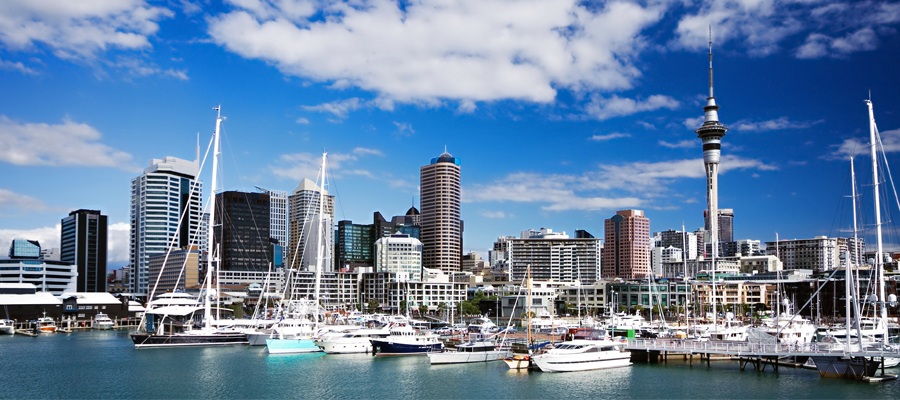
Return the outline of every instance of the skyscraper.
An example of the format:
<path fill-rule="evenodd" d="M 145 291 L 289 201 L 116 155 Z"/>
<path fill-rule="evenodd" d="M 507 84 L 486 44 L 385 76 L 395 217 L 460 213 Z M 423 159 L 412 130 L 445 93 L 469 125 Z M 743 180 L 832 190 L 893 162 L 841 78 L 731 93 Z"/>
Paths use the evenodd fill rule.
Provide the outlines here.
<path fill-rule="evenodd" d="M 618 212 L 611 218 L 605 220 L 605 241 L 602 251 L 601 273 L 603 278 L 613 278 L 634 279 L 647 277 L 650 273 L 650 245 L 649 220 L 644 215 L 643 210 L 624 210 Z"/>
<path fill-rule="evenodd" d="M 270 222 L 269 195 L 265 193 L 252 193 L 236 191 L 226 191 L 216 195 L 216 209 L 213 251 L 219 251 L 220 271 L 253 271 L 262 272 L 268 270 L 271 257 L 269 241 L 270 235 Z"/>
<path fill-rule="evenodd" d="M 717 179 L 721 150 L 721 141 L 728 128 L 719 123 L 717 111 L 720 107 L 716 104 L 713 89 L 712 41 L 710 37 L 709 48 L 709 96 L 707 100 L 707 105 L 703 107 L 705 115 L 703 125 L 694 131 L 703 143 L 702 149 L 707 180 L 707 203 L 708 207 L 706 215 L 713 216 L 719 215 L 718 206 L 718 184 Z M 711 236 L 712 254 L 713 259 L 718 258 L 719 227 L 719 218 L 708 218 L 709 224 L 707 228 Z"/>
<path fill-rule="evenodd" d="M 718 209 L 718 238 L 719 242 L 734 242 L 734 209 Z M 708 231 L 710 222 L 708 216 L 708 210 L 704 210 L 705 227 Z"/>
<path fill-rule="evenodd" d="M 129 290 L 134 293 L 148 293 L 148 284 L 152 281 L 149 275 L 149 259 L 151 255 L 166 252 L 168 247 L 179 248 L 199 244 L 201 248 L 205 247 L 205 237 L 199 235 L 201 214 L 202 184 L 197 178 L 200 163 L 172 157 L 166 157 L 162 159 L 152 159 L 142 175 L 132 179 Z M 184 215 L 184 222 L 179 227 L 179 219 Z"/>
<path fill-rule="evenodd" d="M 457 272 L 461 270 L 462 254 L 462 235 L 463 227 L 460 211 L 460 160 L 446 152 L 437 157 L 432 159 L 430 164 L 420 168 L 421 230 L 421 240 L 423 244 L 423 253 L 422 258 L 424 268 L 440 269 L 445 272 Z"/>
<path fill-rule="evenodd" d="M 78 292 L 106 292 L 107 241 L 107 231 L 108 225 L 107 216 L 101 215 L 100 211 L 79 209 L 70 213 L 68 217 L 61 220 L 60 261 L 76 265 L 78 273 L 76 287 Z"/>
<path fill-rule="evenodd" d="M 308 179 L 303 179 L 298 186 L 288 198 L 289 209 L 288 211 L 289 241 L 285 252 L 287 256 L 286 266 L 300 270 L 311 271 L 315 269 L 316 261 L 316 252 L 318 218 L 321 190 L 317 184 Z M 328 190 L 324 191 L 325 199 L 325 221 L 323 221 L 322 243 L 326 246 L 325 257 L 323 261 L 324 272 L 333 270 L 332 260 L 334 239 L 334 196 L 328 195 Z"/>

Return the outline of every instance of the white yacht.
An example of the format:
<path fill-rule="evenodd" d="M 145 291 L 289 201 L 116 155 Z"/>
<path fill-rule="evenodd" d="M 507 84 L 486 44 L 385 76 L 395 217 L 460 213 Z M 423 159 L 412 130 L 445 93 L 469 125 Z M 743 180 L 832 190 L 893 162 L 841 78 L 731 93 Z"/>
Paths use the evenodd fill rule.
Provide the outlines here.
<path fill-rule="evenodd" d="M 15 333 L 14 321 L 13 320 L 5 319 L 0 319 L 0 334 L 7 334 L 11 335 Z"/>
<path fill-rule="evenodd" d="M 481 333 L 485 334 L 494 333 L 499 331 L 499 327 L 492 321 L 488 318 L 481 316 L 475 318 L 471 321 L 467 327 L 468 333 Z"/>
<path fill-rule="evenodd" d="M 104 313 L 98 313 L 95 317 L 92 325 L 93 329 L 104 330 L 108 330 L 114 328 L 115 322 L 111 319 L 110 319 L 108 315 Z"/>
<path fill-rule="evenodd" d="M 623 343 L 610 341 L 607 337 L 605 331 L 593 329 L 582 329 L 575 333 L 575 339 L 557 344 L 545 353 L 537 355 L 531 357 L 531 362 L 544 372 L 570 372 L 625 367 L 631 365 L 630 358 L 630 352 L 622 349 Z"/>
<path fill-rule="evenodd" d="M 482 334 L 476 333 L 470 333 L 467 342 L 457 345 L 454 351 L 445 350 L 441 352 L 429 352 L 427 355 L 432 365 L 437 364 L 468 363 L 498 361 L 512 356 L 512 352 L 510 347 L 500 346 L 493 340 Z"/>
<path fill-rule="evenodd" d="M 373 349 L 371 339 L 376 338 L 387 338 L 391 332 L 387 326 L 379 329 L 359 329 L 354 332 L 350 332 L 338 337 L 327 339 L 316 340 L 314 344 L 328 354 L 371 353 Z"/>

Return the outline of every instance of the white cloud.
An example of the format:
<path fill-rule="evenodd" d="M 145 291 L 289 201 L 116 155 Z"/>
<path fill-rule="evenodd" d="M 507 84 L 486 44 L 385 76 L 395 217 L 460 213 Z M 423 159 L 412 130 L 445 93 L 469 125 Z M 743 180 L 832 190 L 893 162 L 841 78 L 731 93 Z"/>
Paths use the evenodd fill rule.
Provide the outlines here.
<path fill-rule="evenodd" d="M 377 93 L 379 98 L 402 102 L 432 102 L 443 99 L 458 100 L 460 113 L 472 110 L 476 102 L 511 99 L 542 103 L 555 101 L 557 87 L 584 91 L 628 89 L 641 72 L 633 65 L 633 56 L 645 47 L 641 32 L 661 19 L 667 9 L 664 3 L 654 1 L 644 5 L 635 2 L 615 1 L 591 7 L 579 1 L 503 0 L 490 1 L 474 0 L 444 1 L 426 0 L 399 4 L 389 0 L 374 0 L 366 2 L 300 2 L 232 0 L 235 9 L 231 12 L 210 17 L 208 33 L 216 43 L 245 58 L 266 60 L 286 74 L 332 84 L 335 88 L 356 87 Z M 326 17 L 307 20 L 307 16 L 320 13 Z"/>
<path fill-rule="evenodd" d="M 55 227 L 47 227 L 23 230 L 9 229 L 0 229 L 0 248 L 4 249 L 8 249 L 13 239 L 18 239 L 35 240 L 39 242 L 42 248 L 60 248 L 61 225 L 56 223 Z"/>
<path fill-rule="evenodd" d="M 10 70 L 17 71 L 23 74 L 28 75 L 37 75 L 37 71 L 26 66 L 21 62 L 14 62 L 6 60 L 0 59 L 0 70 Z"/>
<path fill-rule="evenodd" d="M 316 180 L 321 166 L 322 154 L 304 153 L 293 153 L 280 156 L 278 163 L 268 168 L 277 176 L 297 181 L 304 179 Z M 382 152 L 376 149 L 370 149 L 358 147 L 353 150 L 352 154 L 336 153 L 329 153 L 327 157 L 328 176 L 357 175 L 364 176 L 375 179 L 375 175 L 367 170 L 348 168 L 358 161 L 360 157 L 372 155 L 383 156 Z"/>
<path fill-rule="evenodd" d="M 492 219 L 504 219 L 508 217 L 512 217 L 512 215 L 507 215 L 504 211 L 499 211 L 493 212 L 487 211 L 480 213 L 481 216 Z"/>
<path fill-rule="evenodd" d="M 657 129 L 655 125 L 652 124 L 645 121 L 636 121 L 636 125 L 637 124 L 645 128 L 646 129 L 655 130 Z"/>
<path fill-rule="evenodd" d="M 612 134 L 600 135 L 593 135 L 590 139 L 590 140 L 597 141 L 606 141 L 614 139 L 621 138 L 631 137 L 631 135 L 626 133 L 610 133 Z"/>
<path fill-rule="evenodd" d="M 702 159 L 689 159 L 649 163 L 639 162 L 618 165 L 602 164 L 595 170 L 576 175 L 524 173 L 514 173 L 489 184 L 477 184 L 467 188 L 462 194 L 465 202 L 516 202 L 543 203 L 542 209 L 552 211 L 582 210 L 587 211 L 608 210 L 638 207 L 663 207 L 657 200 L 669 185 L 680 179 L 701 179 L 705 177 Z M 778 169 L 761 161 L 730 155 L 722 156 L 720 174 L 733 170 L 745 170 L 768 171 Z"/>
<path fill-rule="evenodd" d="M 807 38 L 806 42 L 796 50 L 795 54 L 797 58 L 806 59 L 812 59 L 826 57 L 840 58 L 854 52 L 875 50 L 878 46 L 879 42 L 878 36 L 871 27 L 865 27 L 841 37 L 834 38 L 824 34 L 816 33 L 810 34 Z"/>
<path fill-rule="evenodd" d="M 759 121 L 739 120 L 732 127 L 732 129 L 744 131 L 765 131 L 791 129 L 805 129 L 820 123 L 824 122 L 824 120 L 810 121 L 805 121 L 799 122 L 789 121 L 787 117 L 781 117 L 773 120 Z"/>
<path fill-rule="evenodd" d="M 49 209 L 41 200 L 25 195 L 18 194 L 6 189 L 0 188 L 0 209 L 6 209 L 18 211 L 39 211 Z"/>
<path fill-rule="evenodd" d="M 622 98 L 616 95 L 606 98 L 596 94 L 591 96 L 591 101 L 585 105 L 585 110 L 586 114 L 599 120 L 603 120 L 615 117 L 626 116 L 641 112 L 656 110 L 662 108 L 674 109 L 679 106 L 679 102 L 668 96 L 660 95 L 654 95 L 650 96 L 645 100 L 638 100 L 627 98 Z"/>
<path fill-rule="evenodd" d="M 357 97 L 311 106 L 301 106 L 301 108 L 307 111 L 325 113 L 329 113 L 340 119 L 344 119 L 348 117 L 349 112 L 353 111 L 367 105 L 358 98 Z"/>
<path fill-rule="evenodd" d="M 130 242 L 130 224 L 121 222 L 108 225 L 108 231 L 107 229 L 108 239 L 107 250 L 109 262 L 129 262 Z"/>
<path fill-rule="evenodd" d="M 309 120 L 305 118 L 301 117 L 298 117 L 295 122 L 298 124 L 309 124 Z"/>
<path fill-rule="evenodd" d="M 162 69 L 154 63 L 141 58 L 133 57 L 119 57 L 113 62 L 104 63 L 109 67 L 123 71 L 127 77 L 163 76 L 177 79 L 185 81 L 190 80 L 185 69 L 178 70 L 170 68 L 168 69 Z"/>
<path fill-rule="evenodd" d="M 836 149 L 830 154 L 825 157 L 831 159 L 845 159 L 849 156 L 865 155 L 870 154 L 868 135 L 864 138 L 855 138 L 845 139 L 841 144 L 831 146 Z M 900 152 L 900 129 L 878 132 L 881 139 L 884 152 L 889 153 Z"/>
<path fill-rule="evenodd" d="M 393 124 L 398 128 L 393 134 L 399 137 L 407 137 L 412 136 L 415 132 L 410 123 L 401 123 L 394 121 Z"/>
<path fill-rule="evenodd" d="M 143 50 L 151 47 L 148 37 L 155 34 L 159 28 L 157 21 L 175 15 L 166 8 L 149 6 L 145 0 L 124 0 L 120 1 L 98 0 L 5 0 L 0 3 L 0 41 L 10 50 L 30 50 L 40 43 L 48 48 L 59 58 L 90 60 L 112 48 L 127 50 Z"/>
<path fill-rule="evenodd" d="M 130 154 L 117 150 L 98 142 L 101 137 L 100 132 L 87 124 L 77 123 L 65 118 L 61 124 L 53 125 L 42 123 L 19 123 L 11 120 L 5 116 L 0 115 L 0 147 L 0 161 L 18 165 L 81 166 L 102 166 L 122 168 L 131 171 L 139 170 L 131 161 L 132 157 Z"/>
<path fill-rule="evenodd" d="M 358 147 L 353 150 L 353 154 L 362 156 L 367 155 L 384 156 L 383 152 L 377 149 L 373 149 Z"/>
<path fill-rule="evenodd" d="M 661 140 L 657 143 L 664 147 L 671 148 L 685 148 L 700 147 L 699 140 L 685 140 L 679 141 L 675 143 L 671 143 Z"/>
<path fill-rule="evenodd" d="M 714 41 L 718 47 L 729 41 L 739 42 L 752 56 L 765 56 L 781 50 L 782 42 L 795 35 L 802 33 L 807 36 L 805 43 L 793 51 L 797 58 L 843 57 L 853 52 L 875 49 L 880 44 L 875 31 L 900 21 L 900 4 L 893 2 L 870 0 L 847 2 L 826 2 L 815 0 L 793 0 L 785 1 L 763 0 L 712 0 L 697 3 L 686 2 L 688 13 L 680 18 L 675 32 L 677 37 L 670 43 L 670 47 L 679 49 L 702 50 L 708 46 L 708 25 L 712 26 Z"/>
<path fill-rule="evenodd" d="M 701 116 L 700 117 L 692 118 L 688 118 L 686 119 L 682 122 L 685 127 L 692 130 L 697 128 L 704 122 L 704 118 L 705 117 Z"/>

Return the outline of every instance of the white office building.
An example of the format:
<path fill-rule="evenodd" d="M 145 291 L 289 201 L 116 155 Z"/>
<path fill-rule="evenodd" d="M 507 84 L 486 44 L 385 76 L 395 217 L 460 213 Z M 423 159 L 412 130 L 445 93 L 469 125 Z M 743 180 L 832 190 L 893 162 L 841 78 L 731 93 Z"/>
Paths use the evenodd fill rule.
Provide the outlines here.
<path fill-rule="evenodd" d="M 198 180 L 199 166 L 198 161 L 189 161 L 173 157 L 166 157 L 162 159 L 152 159 L 142 175 L 132 179 L 131 192 L 130 274 L 129 290 L 134 293 L 146 293 L 151 279 L 149 275 L 149 260 L 151 255 L 164 253 L 170 245 L 174 248 L 182 248 L 191 245 L 206 249 L 205 236 L 200 235 L 202 208 L 202 183 Z M 184 221 L 179 227 L 179 220 L 184 213 Z"/>
<path fill-rule="evenodd" d="M 422 244 L 418 239 L 402 234 L 396 234 L 378 239 L 375 243 L 375 272 L 381 272 L 394 273 L 400 281 L 422 281 Z"/>
<path fill-rule="evenodd" d="M 325 219 L 322 223 L 322 232 L 317 232 L 319 224 L 320 187 L 308 179 L 303 179 L 298 186 L 288 198 L 288 230 L 287 245 L 283 252 L 287 258 L 284 265 L 289 268 L 298 269 L 302 271 L 315 271 L 318 237 L 322 234 L 321 243 L 325 245 L 323 264 L 323 272 L 333 271 L 334 225 L 334 196 L 328 195 L 327 189 L 324 193 L 325 203 L 324 207 Z"/>

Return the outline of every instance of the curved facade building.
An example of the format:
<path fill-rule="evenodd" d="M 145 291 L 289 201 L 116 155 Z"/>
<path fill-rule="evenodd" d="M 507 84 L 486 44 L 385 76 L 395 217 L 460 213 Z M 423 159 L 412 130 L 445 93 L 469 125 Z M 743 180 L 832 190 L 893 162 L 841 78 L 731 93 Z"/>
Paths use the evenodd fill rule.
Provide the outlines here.
<path fill-rule="evenodd" d="M 460 160 L 445 152 L 420 169 L 421 227 L 420 238 L 423 245 L 422 260 L 423 268 L 438 269 L 447 272 L 456 272 L 461 270 L 462 250 L 462 236 L 463 228 L 460 211 Z"/>

